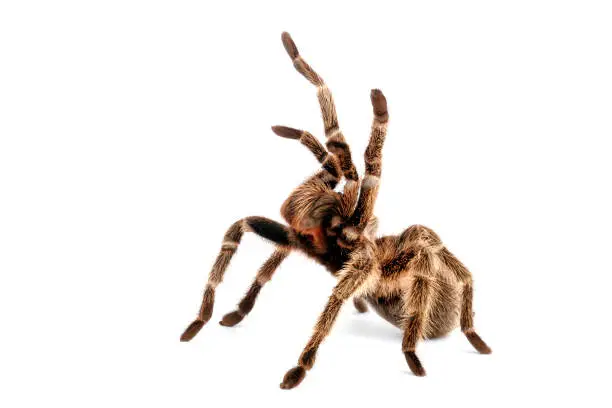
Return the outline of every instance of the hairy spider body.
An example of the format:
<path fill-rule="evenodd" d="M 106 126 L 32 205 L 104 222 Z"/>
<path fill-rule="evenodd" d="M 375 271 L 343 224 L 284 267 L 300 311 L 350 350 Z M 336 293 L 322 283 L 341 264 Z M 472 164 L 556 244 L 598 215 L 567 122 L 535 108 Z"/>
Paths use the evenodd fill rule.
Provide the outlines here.
<path fill-rule="evenodd" d="M 491 350 L 476 333 L 473 326 L 472 298 L 473 290 L 471 274 L 463 264 L 447 250 L 436 233 L 427 227 L 414 224 L 398 235 L 376 238 L 377 221 L 373 214 L 381 174 L 382 150 L 387 130 L 388 115 L 386 99 L 380 90 L 372 90 L 371 95 L 374 116 L 368 145 L 364 154 L 365 176 L 360 180 L 352 160 L 350 149 L 339 127 L 332 95 L 320 76 L 303 60 L 290 36 L 283 32 L 283 43 L 296 69 L 316 87 L 327 139 L 325 147 L 309 132 L 276 125 L 272 129 L 278 136 L 301 141 L 321 164 L 321 169 L 296 188 L 281 206 L 281 213 L 288 226 L 264 217 L 247 217 L 236 222 L 227 230 L 219 253 L 210 273 L 198 316 L 181 336 L 181 341 L 190 341 L 212 317 L 215 292 L 245 232 L 253 232 L 274 244 L 276 249 L 259 270 L 254 281 L 235 311 L 225 315 L 219 324 L 232 327 L 241 321 L 252 309 L 261 289 L 292 250 L 302 252 L 327 268 L 338 282 L 316 324 L 312 335 L 298 360 L 298 365 L 287 372 L 280 387 L 286 389 L 297 386 L 314 363 L 318 348 L 331 329 L 343 303 L 351 297 L 358 311 L 367 312 L 366 301 L 381 316 L 404 331 L 402 350 L 412 372 L 419 377 L 425 375 L 425 371 L 415 352 L 418 339 L 444 336 L 459 325 L 472 345 L 481 353 L 488 354 Z M 346 180 L 342 192 L 333 190 L 344 176 Z"/>

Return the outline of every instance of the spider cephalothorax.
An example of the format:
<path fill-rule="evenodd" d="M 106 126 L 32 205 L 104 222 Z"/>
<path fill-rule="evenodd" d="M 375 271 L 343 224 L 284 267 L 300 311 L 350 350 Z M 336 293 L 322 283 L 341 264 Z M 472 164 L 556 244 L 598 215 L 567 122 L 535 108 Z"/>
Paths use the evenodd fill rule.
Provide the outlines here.
<path fill-rule="evenodd" d="M 409 367 L 415 375 L 421 376 L 426 374 L 415 352 L 418 339 L 443 336 L 459 325 L 472 345 L 481 353 L 487 354 L 492 351 L 476 333 L 473 326 L 471 274 L 459 260 L 446 248 L 437 234 L 429 228 L 418 225 L 409 227 L 400 234 L 376 238 L 377 221 L 373 214 L 381 174 L 382 150 L 387 130 L 388 115 L 386 99 L 380 90 L 372 90 L 371 97 L 374 117 L 365 154 L 365 176 L 360 180 L 352 160 L 350 149 L 340 129 L 331 93 L 319 75 L 303 60 L 289 34 L 282 33 L 283 44 L 296 69 L 316 87 L 327 141 L 324 147 L 311 133 L 283 126 L 275 126 L 271 129 L 279 136 L 299 141 L 310 150 L 321 164 L 321 169 L 296 188 L 281 206 L 281 213 L 289 226 L 261 217 L 248 217 L 235 222 L 226 232 L 221 249 L 211 271 L 198 316 L 181 336 L 181 341 L 190 341 L 212 317 L 215 292 L 245 232 L 253 232 L 276 245 L 276 250 L 258 271 L 256 278 L 235 311 L 225 315 L 220 323 L 225 326 L 233 326 L 242 320 L 252 309 L 260 290 L 291 251 L 302 252 L 326 267 L 339 280 L 296 366 L 287 372 L 280 387 L 286 389 L 297 386 L 314 363 L 318 347 L 329 332 L 344 302 L 352 297 L 356 308 L 361 312 L 367 311 L 366 301 L 384 318 L 404 331 L 402 349 Z M 346 181 L 340 193 L 334 190 L 343 177 Z"/>

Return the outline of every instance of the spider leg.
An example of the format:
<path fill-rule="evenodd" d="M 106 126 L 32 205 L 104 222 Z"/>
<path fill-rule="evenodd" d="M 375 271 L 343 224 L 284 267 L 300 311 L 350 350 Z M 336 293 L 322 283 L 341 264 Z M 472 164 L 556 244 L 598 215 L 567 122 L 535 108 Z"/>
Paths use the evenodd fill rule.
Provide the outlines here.
<path fill-rule="evenodd" d="M 316 222 L 311 216 L 311 212 L 314 206 L 322 206 L 333 207 L 343 202 L 343 197 L 333 190 L 342 176 L 342 171 L 338 158 L 333 154 L 329 154 L 321 144 L 308 132 L 282 126 L 273 126 L 273 131 L 282 137 L 301 140 L 322 164 L 321 169 L 298 186 L 293 191 L 281 206 L 281 213 L 284 219 L 294 228 L 300 230 L 311 228 Z"/>
<path fill-rule="evenodd" d="M 431 296 L 432 283 L 431 278 L 431 272 L 433 268 L 433 261 L 431 253 L 426 250 L 422 250 L 414 259 L 414 263 L 411 268 L 409 281 L 404 291 L 405 295 L 404 305 L 405 309 L 404 334 L 402 344 L 402 349 L 409 367 L 416 376 L 425 376 L 426 372 L 416 354 L 416 343 L 423 337 Z"/>
<path fill-rule="evenodd" d="M 374 114 L 369 143 L 364 154 L 366 172 L 362 182 L 356 208 L 349 223 L 353 225 L 359 233 L 363 232 L 367 225 L 373 215 L 375 203 L 378 193 L 382 164 L 382 148 L 386 137 L 388 117 L 386 98 L 380 90 L 374 89 L 371 93 L 371 98 Z"/>
<path fill-rule="evenodd" d="M 339 159 L 345 177 L 349 180 L 358 180 L 357 171 L 352 161 L 350 149 L 339 127 L 335 105 L 330 91 L 322 79 L 306 62 L 300 55 L 298 50 L 290 35 L 286 31 L 282 35 L 282 42 L 293 63 L 296 70 L 300 73 L 310 82 L 317 87 L 317 93 L 324 124 L 325 132 L 327 139 L 326 143 L 328 150 L 336 155 Z"/>
<path fill-rule="evenodd" d="M 462 331 L 466 336 L 468 340 L 477 351 L 482 354 L 489 354 L 493 351 L 481 338 L 476 332 L 474 328 L 472 307 L 473 299 L 473 283 L 471 273 L 451 252 L 445 248 L 440 251 L 441 258 L 446 266 L 454 273 L 456 277 L 463 285 L 461 300 L 460 325 Z"/>
<path fill-rule="evenodd" d="M 272 126 L 273 132 L 282 137 L 290 139 L 298 140 L 312 152 L 319 162 L 323 164 L 323 168 L 334 166 L 334 170 L 336 165 L 330 159 L 330 165 L 326 162 L 333 153 L 328 153 L 327 149 L 311 134 L 308 132 L 283 126 Z M 339 214 L 346 219 L 350 217 L 354 210 L 359 192 L 359 185 L 358 180 L 347 179 L 339 203 Z M 334 188 L 338 180 L 334 180 L 334 184 L 329 187 Z M 337 170 L 333 173 L 339 173 Z"/>
<path fill-rule="evenodd" d="M 284 138 L 298 140 L 311 151 L 317 160 L 322 164 L 327 157 L 328 153 L 326 149 L 313 135 L 306 131 L 296 129 L 284 126 L 273 126 L 272 131 L 279 136 Z"/>
<path fill-rule="evenodd" d="M 350 241 L 354 237 L 364 232 L 369 238 L 375 235 L 378 223 L 373 215 L 375 203 L 378 193 L 382 162 L 382 149 L 387 131 L 388 114 L 386 98 L 380 90 L 375 89 L 370 92 L 374 115 L 369 142 L 364 155 L 366 173 L 360 185 L 348 179 L 344 191 L 346 198 L 343 210 L 346 218 L 350 217 L 349 224 L 353 225 L 356 230 L 357 234 L 351 234 L 350 228 L 345 231 L 345 240 Z"/>
<path fill-rule="evenodd" d="M 273 126 L 272 129 L 274 133 L 284 138 L 298 140 L 311 151 L 315 157 L 322 165 L 322 170 L 314 176 L 317 178 L 324 180 L 329 187 L 333 189 L 336 185 L 341 177 L 342 171 L 338 160 L 333 154 L 329 154 L 325 147 L 309 132 L 284 126 Z"/>
<path fill-rule="evenodd" d="M 236 310 L 225 315 L 220 322 L 221 325 L 229 327 L 233 326 L 243 320 L 253 307 L 261 289 L 272 277 L 275 271 L 289 254 L 290 251 L 285 247 L 277 247 L 273 254 L 268 259 L 260 268 L 254 280 L 249 289 L 240 302 Z"/>
<path fill-rule="evenodd" d="M 402 344 L 402 350 L 411 371 L 417 376 L 423 376 L 427 374 L 415 352 L 417 341 L 422 337 L 424 320 L 426 317 L 426 309 L 429 298 L 430 284 L 428 279 L 423 277 L 413 277 L 411 284 L 412 288 L 407 300 L 407 304 L 410 310 L 405 329 Z"/>
<path fill-rule="evenodd" d="M 368 248 L 364 248 L 355 252 L 340 273 L 341 278 L 335 287 L 323 311 L 319 317 L 311 337 L 298 360 L 298 365 L 287 372 L 280 386 L 283 389 L 290 389 L 296 387 L 304 378 L 307 370 L 311 369 L 314 364 L 318 348 L 330 331 L 344 302 L 356 293 L 359 295 L 367 290 L 367 283 L 374 269 L 374 253 L 372 249 Z"/>
<path fill-rule="evenodd" d="M 223 244 L 209 275 L 208 282 L 205 289 L 201 306 L 197 317 L 188 327 L 181 336 L 181 341 L 190 341 L 211 318 L 213 310 L 215 291 L 216 287 L 221 283 L 225 272 L 230 262 L 238 247 L 244 232 L 252 232 L 288 250 L 295 246 L 294 236 L 292 230 L 282 224 L 266 218 L 253 216 L 242 219 L 234 223 L 227 231 L 224 237 Z"/>

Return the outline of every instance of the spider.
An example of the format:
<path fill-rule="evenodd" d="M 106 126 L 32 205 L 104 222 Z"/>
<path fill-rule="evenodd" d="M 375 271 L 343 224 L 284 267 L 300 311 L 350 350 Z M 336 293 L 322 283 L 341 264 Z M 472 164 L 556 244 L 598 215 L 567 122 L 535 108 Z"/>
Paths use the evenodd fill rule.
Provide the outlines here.
<path fill-rule="evenodd" d="M 198 316 L 182 334 L 181 341 L 190 341 L 212 317 L 215 292 L 245 232 L 255 233 L 275 245 L 275 251 L 259 270 L 254 281 L 235 311 L 225 315 L 219 323 L 224 326 L 235 326 L 252 310 L 260 290 L 291 251 L 300 251 L 326 267 L 338 281 L 317 321 L 312 335 L 299 358 L 297 365 L 286 373 L 280 386 L 283 390 L 298 386 L 314 364 L 317 350 L 330 331 L 343 304 L 352 297 L 358 312 L 366 312 L 368 304 L 386 320 L 403 330 L 402 350 L 410 370 L 417 376 L 424 376 L 426 372 L 415 352 L 419 339 L 444 336 L 458 325 L 474 348 L 480 353 L 488 354 L 492 351 L 474 330 L 472 307 L 473 287 L 471 273 L 444 245 L 436 233 L 425 226 L 413 225 L 397 235 L 375 238 L 377 223 L 373 211 L 379 187 L 383 143 L 387 132 L 388 115 L 386 98 L 380 90 L 371 90 L 371 100 L 374 115 L 369 142 L 365 152 L 365 175 L 361 181 L 352 160 L 350 149 L 339 127 L 335 106 L 330 91 L 322 79 L 303 59 L 289 34 L 284 32 L 282 42 L 297 71 L 316 87 L 326 135 L 325 147 L 309 132 L 282 126 L 272 126 L 273 132 L 285 138 L 298 140 L 310 150 L 321 164 L 320 170 L 297 187 L 281 206 L 281 213 L 288 226 L 260 216 L 246 217 L 236 222 L 227 230 L 219 253 L 210 273 Z M 343 176 L 346 180 L 341 193 L 334 190 Z"/>

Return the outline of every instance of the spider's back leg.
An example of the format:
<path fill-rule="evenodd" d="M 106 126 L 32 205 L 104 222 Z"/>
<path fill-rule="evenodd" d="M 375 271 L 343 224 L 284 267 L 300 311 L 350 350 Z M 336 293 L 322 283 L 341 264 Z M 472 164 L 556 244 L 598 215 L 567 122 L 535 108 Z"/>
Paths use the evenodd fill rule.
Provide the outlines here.
<path fill-rule="evenodd" d="M 466 335 L 468 340 L 477 351 L 482 354 L 489 354 L 492 352 L 490 347 L 484 342 L 474 329 L 472 304 L 473 302 L 473 283 L 471 274 L 467 268 L 449 251 L 444 247 L 440 252 L 440 257 L 445 266 L 453 273 L 462 286 L 461 297 L 460 320 L 461 331 Z"/>

